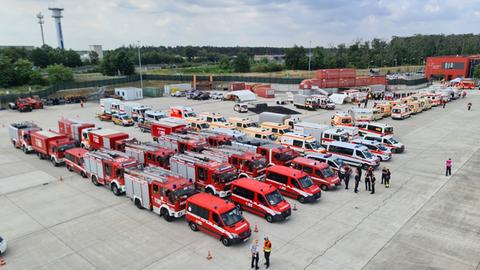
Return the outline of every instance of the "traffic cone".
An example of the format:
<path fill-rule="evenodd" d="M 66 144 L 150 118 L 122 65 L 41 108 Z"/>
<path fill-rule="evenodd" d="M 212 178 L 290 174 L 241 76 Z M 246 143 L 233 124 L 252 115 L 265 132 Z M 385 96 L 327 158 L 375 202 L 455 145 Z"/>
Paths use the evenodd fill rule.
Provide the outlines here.
<path fill-rule="evenodd" d="M 259 231 L 258 228 L 257 224 L 255 224 L 254 231 L 255 232 L 257 233 Z"/>
<path fill-rule="evenodd" d="M 6 261 L 2 258 L 0 258 L 0 266 L 2 266 L 6 265 Z"/>
<path fill-rule="evenodd" d="M 213 258 L 213 257 L 210 250 L 209 249 L 208 254 L 206 258 L 208 260 L 214 259 Z"/>
<path fill-rule="evenodd" d="M 293 211 L 297 211 L 297 208 L 295 202 L 293 206 Z"/>

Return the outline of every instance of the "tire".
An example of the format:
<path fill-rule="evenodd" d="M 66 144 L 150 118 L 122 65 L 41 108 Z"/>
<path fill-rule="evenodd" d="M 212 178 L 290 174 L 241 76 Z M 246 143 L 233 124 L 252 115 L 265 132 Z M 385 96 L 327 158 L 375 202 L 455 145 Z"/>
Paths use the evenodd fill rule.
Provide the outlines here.
<path fill-rule="evenodd" d="M 298 200 L 301 204 L 305 204 L 306 203 L 305 198 L 304 196 L 300 196 L 299 195 Z"/>
<path fill-rule="evenodd" d="M 91 179 L 92 183 L 96 186 L 100 186 L 100 183 L 98 183 L 97 178 L 95 175 L 92 175 Z"/>
<path fill-rule="evenodd" d="M 323 184 L 320 186 L 320 187 L 322 191 L 328 191 L 329 189 L 327 185 Z"/>
<path fill-rule="evenodd" d="M 86 173 L 82 171 L 80 174 L 83 178 L 87 178 L 87 177 Z"/>
<path fill-rule="evenodd" d="M 66 165 L 67 170 L 71 172 L 73 172 L 74 171 L 72 167 L 68 165 Z"/>
<path fill-rule="evenodd" d="M 208 188 L 204 191 L 207 193 L 213 195 L 215 195 L 214 191 L 210 188 Z"/>
<path fill-rule="evenodd" d="M 14 148 L 17 148 L 16 145 L 15 141 L 12 140 L 12 144 Z"/>
<path fill-rule="evenodd" d="M 39 159 L 43 160 L 44 158 L 42 154 L 38 152 L 37 153 L 37 157 L 38 155 Z"/>
<path fill-rule="evenodd" d="M 143 205 L 142 207 L 140 200 L 137 198 L 136 198 L 134 203 L 137 208 L 139 209 L 143 209 Z"/>
<path fill-rule="evenodd" d="M 164 208 L 162 208 L 161 212 L 160 210 L 160 215 L 162 215 L 165 220 L 165 221 L 169 222 L 173 221 L 173 217 L 171 216 L 170 215 L 166 209 Z"/>
<path fill-rule="evenodd" d="M 57 167 L 59 166 L 55 159 L 56 158 L 51 157 L 51 161 L 54 166 Z"/>
<path fill-rule="evenodd" d="M 273 223 L 273 216 L 269 214 L 268 213 L 265 217 L 266 221 L 269 223 Z"/>
<path fill-rule="evenodd" d="M 362 169 L 367 170 L 369 166 L 366 164 L 362 164 L 361 167 Z"/>
<path fill-rule="evenodd" d="M 111 189 L 114 195 L 119 196 L 120 196 L 122 192 L 120 190 L 116 184 L 114 182 L 111 187 Z"/>
<path fill-rule="evenodd" d="M 189 222 L 189 226 L 192 231 L 198 231 L 198 229 L 197 225 L 193 222 Z"/>
<path fill-rule="evenodd" d="M 22 145 L 22 148 L 21 148 L 24 153 L 27 154 L 28 154 L 28 151 L 26 147 L 24 146 L 26 145 Z"/>
<path fill-rule="evenodd" d="M 229 247 L 231 244 L 230 240 L 227 238 L 223 236 L 222 235 L 221 241 L 224 246 Z"/>

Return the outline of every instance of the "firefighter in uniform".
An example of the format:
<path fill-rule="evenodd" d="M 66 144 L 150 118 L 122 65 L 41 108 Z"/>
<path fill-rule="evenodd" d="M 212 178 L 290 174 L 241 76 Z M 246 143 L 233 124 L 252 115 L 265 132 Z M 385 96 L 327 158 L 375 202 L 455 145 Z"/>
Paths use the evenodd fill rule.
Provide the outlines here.
<path fill-rule="evenodd" d="M 272 245 L 268 237 L 265 237 L 264 240 L 264 248 L 263 246 L 264 255 L 266 262 L 263 264 L 265 264 L 267 269 L 269 268 L 270 262 L 271 247 Z"/>

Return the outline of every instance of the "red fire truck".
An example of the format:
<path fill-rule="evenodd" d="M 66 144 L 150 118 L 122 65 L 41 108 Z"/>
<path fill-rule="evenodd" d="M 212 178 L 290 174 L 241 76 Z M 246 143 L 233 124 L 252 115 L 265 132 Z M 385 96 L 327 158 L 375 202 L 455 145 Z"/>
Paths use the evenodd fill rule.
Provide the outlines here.
<path fill-rule="evenodd" d="M 156 122 L 151 123 L 151 134 L 153 138 L 154 141 L 157 141 L 159 137 L 161 137 L 165 135 L 167 135 L 178 132 L 183 132 L 186 130 L 186 126 L 187 125 L 178 123 L 166 121 L 160 121 Z"/>
<path fill-rule="evenodd" d="M 69 171 L 79 173 L 83 178 L 87 178 L 87 173 L 85 169 L 84 162 L 84 158 L 88 150 L 87 150 L 83 148 L 73 148 L 65 151 L 65 155 L 64 159 L 65 161 L 66 167 Z"/>
<path fill-rule="evenodd" d="M 265 173 L 266 163 L 266 159 L 262 155 L 237 149 L 230 146 L 223 146 L 216 148 L 209 148 L 201 152 L 206 155 L 210 158 L 216 160 L 220 162 L 229 163 L 235 167 L 238 171 L 240 177 L 249 177 L 257 179 L 255 180 L 260 180 L 264 179 Z"/>
<path fill-rule="evenodd" d="M 175 151 L 160 146 L 156 143 L 152 142 L 140 142 L 133 138 L 124 141 L 124 150 L 126 154 L 134 158 L 138 161 L 146 166 L 148 165 L 161 167 L 166 169 L 170 168 L 169 164 L 169 160 L 172 155 L 175 154 Z"/>
<path fill-rule="evenodd" d="M 170 158 L 171 171 L 195 182 L 196 188 L 205 192 L 222 197 L 228 196 L 230 192 L 230 187 L 231 181 L 237 179 L 236 169 L 229 164 L 215 161 L 208 158 L 208 156 L 198 153 L 190 152 L 186 152 L 186 154 L 175 155 Z"/>
<path fill-rule="evenodd" d="M 174 151 L 179 153 L 183 153 L 187 151 L 199 152 L 209 145 L 205 140 L 206 139 L 195 138 L 186 134 L 169 134 L 171 135 L 166 135 L 158 137 L 156 141 L 160 147 L 163 147 Z"/>
<path fill-rule="evenodd" d="M 304 172 L 308 174 L 311 178 L 314 183 L 320 187 L 324 191 L 334 188 L 341 184 L 341 181 L 337 174 L 330 169 L 330 166 L 323 162 L 316 161 L 316 160 L 303 157 L 296 157 L 292 162 L 292 167 L 296 169 Z"/>
<path fill-rule="evenodd" d="M 9 133 L 10 139 L 14 147 L 21 149 L 25 153 L 29 153 L 34 151 L 31 144 L 31 138 L 30 133 L 41 130 L 42 129 L 32 122 L 23 122 L 21 123 L 13 123 L 9 125 Z"/>
<path fill-rule="evenodd" d="M 167 170 L 157 167 L 147 167 L 145 168 L 131 168 L 125 169 L 125 178 L 126 196 L 131 199 L 139 209 L 149 209 L 158 215 L 163 216 L 166 221 L 170 222 L 175 218 L 179 218 L 185 215 L 185 207 L 187 198 L 195 194 L 195 188 L 193 182 L 178 176 Z"/>
<path fill-rule="evenodd" d="M 243 217 L 242 214 L 236 206 L 232 203 L 211 195 L 212 194 L 199 193 L 188 198 L 186 208 L 186 218 L 192 231 L 196 231 L 200 230 L 220 240 L 224 246 L 231 246 L 229 245 L 248 241 L 251 234 L 250 225 Z"/>
<path fill-rule="evenodd" d="M 232 142 L 232 147 L 242 150 L 260 154 L 264 156 L 267 160 L 267 164 L 272 165 L 280 165 L 289 166 L 292 160 L 297 156 L 291 148 L 268 142 L 261 140 L 245 140 L 241 142 Z"/>
<path fill-rule="evenodd" d="M 52 131 L 35 131 L 30 134 L 32 143 L 32 147 L 37 154 L 40 159 L 45 159 L 47 158 L 51 160 L 54 166 L 58 166 L 64 163 L 64 152 L 69 149 L 75 147 L 74 143 L 65 135 Z"/>
<path fill-rule="evenodd" d="M 67 119 L 63 118 L 58 121 L 59 133 L 67 135 L 69 138 L 73 139 L 76 145 L 79 146 L 82 140 L 82 131 L 87 128 L 94 128 L 96 124 L 83 122 L 73 119 Z"/>
<path fill-rule="evenodd" d="M 190 131 L 187 133 L 197 137 L 205 139 L 210 146 L 219 147 L 217 146 L 227 145 L 231 145 L 232 143 L 233 137 L 229 136 L 212 131 L 205 130 L 203 131 Z"/>
<path fill-rule="evenodd" d="M 122 150 L 123 140 L 128 139 L 129 135 L 126 133 L 108 129 L 96 128 L 92 128 L 90 129 L 88 128 L 83 130 L 82 135 L 82 142 L 81 144 L 83 148 L 90 149 L 103 149 Z"/>
<path fill-rule="evenodd" d="M 124 169 L 126 168 L 130 168 L 139 166 L 139 163 L 134 159 L 122 152 L 104 149 L 102 150 L 87 152 L 84 158 L 85 165 L 85 169 L 93 184 L 97 186 L 103 185 L 110 188 L 114 194 L 118 196 L 125 192 Z"/>

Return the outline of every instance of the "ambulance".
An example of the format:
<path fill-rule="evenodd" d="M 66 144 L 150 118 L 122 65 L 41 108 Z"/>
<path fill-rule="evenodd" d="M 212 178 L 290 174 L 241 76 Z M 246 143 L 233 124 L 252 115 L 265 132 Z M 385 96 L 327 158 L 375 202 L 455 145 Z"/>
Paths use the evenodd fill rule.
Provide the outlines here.
<path fill-rule="evenodd" d="M 188 127 L 189 127 L 196 131 L 200 131 L 209 129 L 210 127 L 209 123 L 199 118 L 195 117 L 191 117 L 185 119 L 186 122 Z"/>
<path fill-rule="evenodd" d="M 391 116 L 391 112 L 392 106 L 390 103 L 391 102 L 375 102 L 374 104 L 374 108 L 376 108 L 380 110 L 380 111 L 383 115 L 383 117 L 387 117 Z"/>
<path fill-rule="evenodd" d="M 290 148 L 301 155 L 305 155 L 305 154 L 313 152 L 318 153 L 325 153 L 325 148 L 321 146 L 319 142 L 312 136 L 290 132 L 285 134 L 281 136 L 280 141 L 282 145 Z"/>
<path fill-rule="evenodd" d="M 286 133 L 291 132 L 290 126 L 286 125 L 282 123 L 268 122 L 262 122 L 260 126 L 261 128 L 270 130 L 273 133 L 278 136 L 280 136 Z"/>
<path fill-rule="evenodd" d="M 391 149 L 392 152 L 396 153 L 400 153 L 404 152 L 405 148 L 404 144 L 402 143 L 397 139 L 391 135 L 387 135 L 383 136 L 378 134 L 372 134 L 364 136 L 364 139 L 369 140 L 373 140 L 379 142 L 383 144 L 387 147 Z"/>
<path fill-rule="evenodd" d="M 378 123 L 374 122 L 376 123 L 363 123 L 356 126 L 359 128 L 359 132 L 360 136 L 363 136 L 369 134 L 376 134 L 384 136 L 385 135 L 393 135 L 393 126 L 386 124 L 382 123 Z"/>
<path fill-rule="evenodd" d="M 199 118 L 205 121 L 209 124 L 211 128 L 226 128 L 233 129 L 236 127 L 231 123 L 227 122 L 227 121 L 223 116 L 223 115 L 219 113 L 209 112 L 203 112 L 205 113 L 201 113 Z"/>
<path fill-rule="evenodd" d="M 372 154 L 380 159 L 380 161 L 387 161 L 391 159 L 392 155 L 391 149 L 387 147 L 381 143 L 377 141 L 373 140 L 359 139 L 357 139 L 352 141 L 352 143 L 362 145 L 368 148 L 369 150 Z"/>
<path fill-rule="evenodd" d="M 278 140 L 278 137 L 269 130 L 267 129 L 255 127 L 249 127 L 242 130 L 246 135 L 250 137 L 264 140 L 268 140 L 274 142 Z"/>
<path fill-rule="evenodd" d="M 411 112 L 408 105 L 404 104 L 400 105 L 395 105 L 392 109 L 392 113 L 391 118 L 394 119 L 405 119 L 411 116 Z"/>
<path fill-rule="evenodd" d="M 346 112 L 336 112 L 332 117 L 331 121 L 331 125 L 334 126 L 353 126 L 353 119 L 351 115 Z"/>
<path fill-rule="evenodd" d="M 247 118 L 235 117 L 230 117 L 232 118 L 228 118 L 227 122 L 233 124 L 235 129 L 241 131 L 244 129 L 251 127 L 258 127 L 258 124 L 252 120 Z"/>

